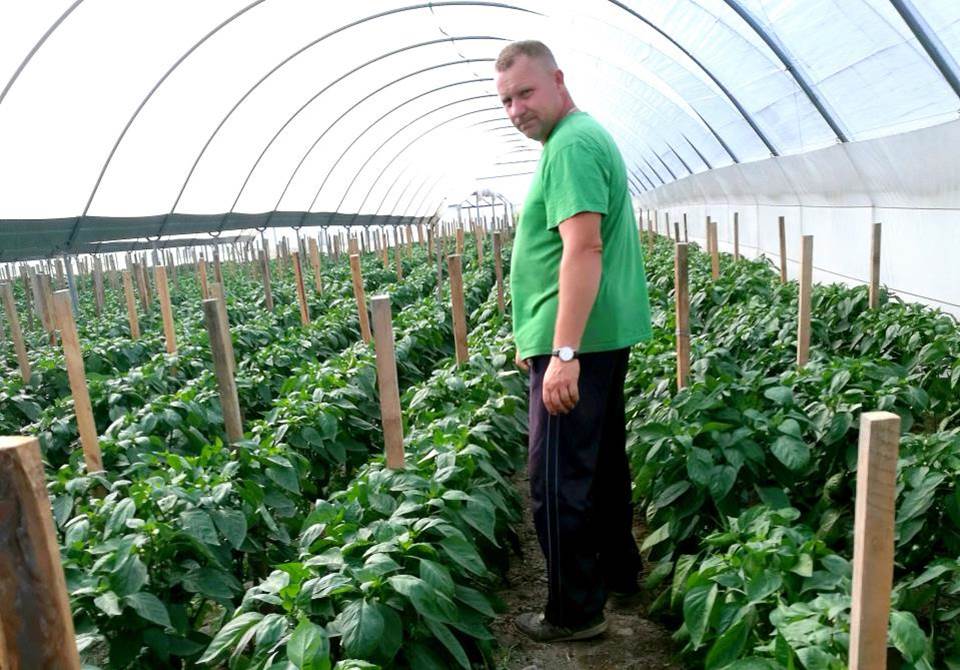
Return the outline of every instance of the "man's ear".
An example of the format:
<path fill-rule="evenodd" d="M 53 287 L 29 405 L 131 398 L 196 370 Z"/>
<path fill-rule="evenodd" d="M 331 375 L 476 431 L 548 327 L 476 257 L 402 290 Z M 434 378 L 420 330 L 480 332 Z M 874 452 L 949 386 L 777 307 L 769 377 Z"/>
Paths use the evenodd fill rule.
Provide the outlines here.
<path fill-rule="evenodd" d="M 556 83 L 558 87 L 564 87 L 564 75 L 562 71 L 558 68 L 554 73 L 555 84 Z"/>

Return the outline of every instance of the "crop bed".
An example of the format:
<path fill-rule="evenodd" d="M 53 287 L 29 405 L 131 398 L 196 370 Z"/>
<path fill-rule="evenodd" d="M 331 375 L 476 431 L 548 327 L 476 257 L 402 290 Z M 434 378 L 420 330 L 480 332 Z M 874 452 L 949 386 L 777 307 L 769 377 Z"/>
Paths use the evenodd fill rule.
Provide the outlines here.
<path fill-rule="evenodd" d="M 845 668 L 849 638 L 852 547 L 859 413 L 882 409 L 900 415 L 902 435 L 897 472 L 895 580 L 889 634 L 890 654 L 905 668 L 960 668 L 960 420 L 960 328 L 950 316 L 883 296 L 879 310 L 869 311 L 866 287 L 818 286 L 813 290 L 811 360 L 803 369 L 796 368 L 797 283 L 783 284 L 768 262 L 722 259 L 720 280 L 711 282 L 708 254 L 690 253 L 692 377 L 689 387 L 677 392 L 675 380 L 672 244 L 660 239 L 648 267 L 655 329 L 654 339 L 634 349 L 627 385 L 630 451 L 635 479 L 635 494 L 649 532 L 643 545 L 651 563 L 645 586 L 657 594 L 652 610 L 672 623 L 687 663 L 708 668 Z"/>

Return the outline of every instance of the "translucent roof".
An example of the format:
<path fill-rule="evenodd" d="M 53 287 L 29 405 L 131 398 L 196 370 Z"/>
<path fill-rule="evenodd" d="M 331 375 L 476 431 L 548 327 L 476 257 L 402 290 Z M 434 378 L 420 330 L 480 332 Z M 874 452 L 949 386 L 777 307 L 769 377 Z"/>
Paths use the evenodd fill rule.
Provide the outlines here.
<path fill-rule="evenodd" d="M 0 219 L 286 211 L 425 216 L 479 188 L 497 189 L 519 201 L 540 149 L 512 128 L 495 95 L 492 62 L 506 41 L 536 37 L 553 48 L 577 105 L 597 117 L 617 138 L 638 193 L 708 169 L 916 129 L 956 119 L 959 107 L 960 3 L 955 0 L 616 0 L 396 3 L 379 1 L 321 2 L 314 0 L 156 0 L 49 0 L 0 5 L 0 202 Z"/>

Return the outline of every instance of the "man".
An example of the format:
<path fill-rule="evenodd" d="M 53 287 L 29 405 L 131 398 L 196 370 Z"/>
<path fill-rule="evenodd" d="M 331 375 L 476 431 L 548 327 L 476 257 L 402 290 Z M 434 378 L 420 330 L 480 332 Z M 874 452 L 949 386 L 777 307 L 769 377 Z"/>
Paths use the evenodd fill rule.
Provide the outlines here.
<path fill-rule="evenodd" d="M 517 627 L 536 641 L 583 639 L 601 634 L 607 627 L 603 612 L 608 592 L 630 594 L 638 591 L 639 552 L 632 535 L 631 479 L 625 449 L 624 384 L 630 345 L 650 337 L 649 306 L 639 240 L 623 160 L 611 136 L 590 115 L 577 110 L 550 50 L 538 41 L 522 41 L 505 46 L 495 65 L 497 90 L 509 118 L 522 133 L 544 145 L 517 227 L 511 266 L 511 292 L 518 367 L 530 373 L 529 412 L 529 469 L 535 526 L 547 562 L 548 598 L 544 612 L 521 614 L 516 620 Z"/>

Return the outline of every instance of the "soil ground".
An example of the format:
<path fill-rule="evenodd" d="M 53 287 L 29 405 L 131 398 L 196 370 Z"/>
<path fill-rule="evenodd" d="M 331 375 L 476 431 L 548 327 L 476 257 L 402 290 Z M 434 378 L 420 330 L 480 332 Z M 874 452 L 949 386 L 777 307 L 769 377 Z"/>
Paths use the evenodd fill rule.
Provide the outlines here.
<path fill-rule="evenodd" d="M 644 617 L 645 604 L 638 605 L 636 612 L 607 610 L 608 630 L 595 640 L 545 644 L 534 642 L 514 628 L 513 618 L 523 612 L 541 609 L 546 599 L 546 581 L 545 564 L 533 525 L 529 495 L 529 484 L 525 470 L 521 471 L 512 480 L 524 500 L 524 519 L 519 529 L 521 556 L 512 556 L 505 582 L 497 594 L 507 606 L 506 612 L 498 617 L 492 628 L 502 648 L 496 661 L 498 670 L 679 670 L 683 667 L 676 660 L 668 630 Z"/>

